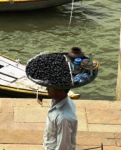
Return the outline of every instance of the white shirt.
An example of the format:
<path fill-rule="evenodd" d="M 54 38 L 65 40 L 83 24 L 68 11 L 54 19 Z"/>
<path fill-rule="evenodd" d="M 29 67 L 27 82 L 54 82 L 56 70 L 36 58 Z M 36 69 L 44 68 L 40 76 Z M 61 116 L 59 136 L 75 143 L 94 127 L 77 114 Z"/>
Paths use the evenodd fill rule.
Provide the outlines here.
<path fill-rule="evenodd" d="M 49 109 L 47 118 L 45 131 L 44 136 L 44 142 L 43 147 L 44 145 L 44 150 L 75 150 L 76 148 L 76 141 L 77 123 L 77 118 L 75 112 L 75 106 L 72 100 L 68 97 L 67 97 L 55 105 L 54 104 L 54 100 L 52 100 L 52 103 L 50 109 Z"/>

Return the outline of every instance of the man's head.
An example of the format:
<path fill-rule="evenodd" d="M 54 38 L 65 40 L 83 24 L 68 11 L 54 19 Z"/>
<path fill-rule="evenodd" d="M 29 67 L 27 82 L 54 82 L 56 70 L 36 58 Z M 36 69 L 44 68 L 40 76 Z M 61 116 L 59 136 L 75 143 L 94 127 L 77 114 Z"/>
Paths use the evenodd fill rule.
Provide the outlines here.
<path fill-rule="evenodd" d="M 63 89 L 49 88 L 48 86 L 47 90 L 50 97 L 55 99 L 56 100 L 60 100 L 66 97 L 67 97 L 67 95 L 69 91 L 69 89 Z"/>
<path fill-rule="evenodd" d="M 72 47 L 70 51 L 68 52 L 68 56 L 73 60 L 76 58 L 80 58 L 84 57 L 84 53 L 83 53 L 81 48 L 77 47 Z"/>

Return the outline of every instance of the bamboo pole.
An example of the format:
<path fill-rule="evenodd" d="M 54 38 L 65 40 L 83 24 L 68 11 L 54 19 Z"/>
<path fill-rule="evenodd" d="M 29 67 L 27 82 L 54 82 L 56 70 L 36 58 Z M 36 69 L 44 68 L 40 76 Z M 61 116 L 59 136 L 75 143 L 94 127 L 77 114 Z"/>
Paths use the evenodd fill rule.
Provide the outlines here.
<path fill-rule="evenodd" d="M 117 81 L 116 94 L 116 100 L 121 100 L 121 17 L 120 20 L 120 42 L 119 46 L 120 44 L 119 48 L 119 52 L 118 65 L 118 70 Z"/>

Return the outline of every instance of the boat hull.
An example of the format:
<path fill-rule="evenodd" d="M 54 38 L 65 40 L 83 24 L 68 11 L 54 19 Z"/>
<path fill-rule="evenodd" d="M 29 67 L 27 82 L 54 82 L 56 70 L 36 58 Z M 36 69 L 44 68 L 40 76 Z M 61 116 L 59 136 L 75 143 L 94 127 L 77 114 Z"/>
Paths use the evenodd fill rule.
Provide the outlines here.
<path fill-rule="evenodd" d="M 6 1 L 0 1 L 0 11 L 20 11 L 29 10 L 42 9 L 47 8 L 54 7 L 62 5 L 69 3 L 73 2 L 71 1 L 73 0 L 38 0 L 34 1 L 28 0 L 30 1 L 24 0 L 22 1 L 8 1 L 10 2 Z M 78 1 L 80 0 L 76 0 L 74 1 Z"/>
<path fill-rule="evenodd" d="M 43 92 L 39 93 L 36 91 L 35 92 L 26 90 L 20 89 L 19 90 L 15 88 L 11 88 L 6 86 L 0 86 L 0 97 L 4 97 L 17 98 L 36 98 L 41 100 L 42 99 L 49 99 L 50 98 L 48 94 L 46 93 L 41 93 Z"/>

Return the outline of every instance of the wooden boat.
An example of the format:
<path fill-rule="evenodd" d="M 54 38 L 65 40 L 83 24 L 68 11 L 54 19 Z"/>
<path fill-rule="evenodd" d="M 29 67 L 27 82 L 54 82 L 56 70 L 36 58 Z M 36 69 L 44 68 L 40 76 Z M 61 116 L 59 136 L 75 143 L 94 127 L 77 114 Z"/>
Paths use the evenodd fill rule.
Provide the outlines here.
<path fill-rule="evenodd" d="M 46 92 L 46 87 L 38 85 L 27 78 L 25 72 L 25 66 L 20 63 L 19 64 L 19 60 L 14 60 L 8 57 L 1 54 L 0 55 L 0 97 L 6 97 L 23 98 L 36 98 L 40 99 L 47 98 L 51 98 L 48 95 L 47 90 Z M 80 97 L 80 94 L 76 94 L 70 90 L 69 95 L 72 99 L 76 99 Z"/>
<path fill-rule="evenodd" d="M 73 0 L 0 0 L 0 11 L 14 11 L 29 10 L 41 9 L 45 8 L 54 7 L 62 5 L 69 3 L 73 2 L 71 1 Z M 76 0 L 74 1 L 78 1 L 80 0 Z"/>

